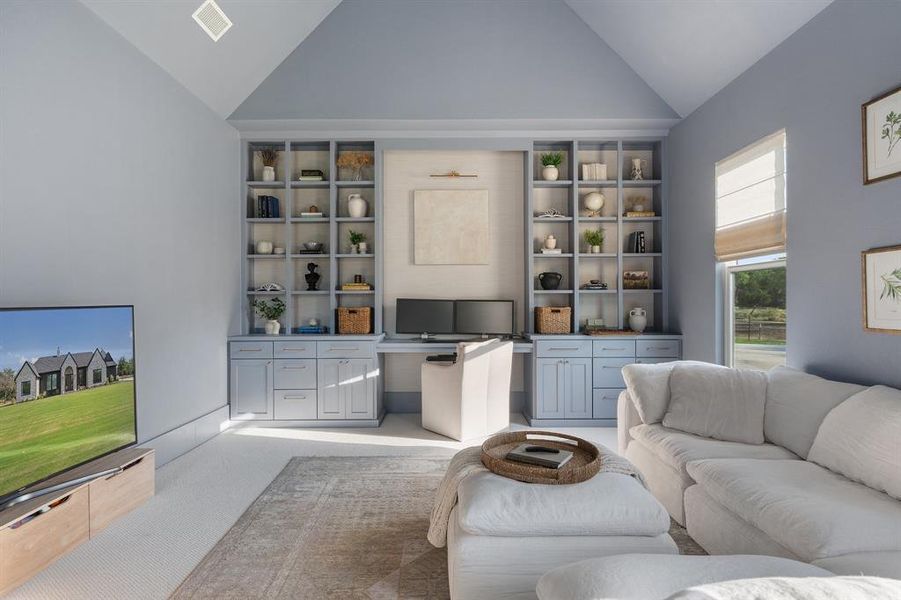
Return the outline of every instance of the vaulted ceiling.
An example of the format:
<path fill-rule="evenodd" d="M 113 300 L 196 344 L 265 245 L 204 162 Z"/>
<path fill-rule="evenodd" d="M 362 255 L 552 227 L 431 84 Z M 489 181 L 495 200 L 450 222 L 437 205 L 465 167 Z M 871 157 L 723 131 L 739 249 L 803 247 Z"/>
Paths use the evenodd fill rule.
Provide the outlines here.
<path fill-rule="evenodd" d="M 553 0 L 560 3 L 560 10 L 572 11 L 643 80 L 679 115 L 685 117 L 826 7 L 832 0 Z M 223 118 L 230 116 L 290 54 L 318 27 L 334 10 L 342 0 L 216 0 L 235 25 L 217 44 L 210 40 L 190 17 L 202 0 L 80 0 L 95 13 Z M 564 33 L 546 52 L 558 54 L 560 62 L 569 60 L 568 38 Z M 452 5 L 483 4 L 488 0 L 441 0 Z M 439 0 L 410 0 L 424 5 Z M 555 39 L 552 32 L 542 40 Z M 549 27 L 559 21 L 549 20 Z"/>

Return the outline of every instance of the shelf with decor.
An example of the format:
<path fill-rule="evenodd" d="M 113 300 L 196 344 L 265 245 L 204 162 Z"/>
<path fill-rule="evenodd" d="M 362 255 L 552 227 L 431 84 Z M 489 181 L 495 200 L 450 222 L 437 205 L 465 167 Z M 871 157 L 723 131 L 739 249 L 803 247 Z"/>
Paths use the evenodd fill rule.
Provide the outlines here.
<path fill-rule="evenodd" d="M 285 300 L 285 308 L 280 320 L 283 333 L 296 333 L 314 321 L 332 334 L 337 331 L 336 313 L 345 295 L 338 287 L 360 271 L 377 290 L 381 284 L 376 252 L 381 229 L 378 223 L 379 210 L 376 201 L 377 173 L 375 141 L 355 141 L 277 138 L 245 140 L 242 146 L 242 166 L 243 176 L 242 207 L 244 222 L 242 243 L 246 249 L 241 286 L 245 288 L 242 331 L 245 335 L 262 333 L 264 321 L 254 312 L 253 300 Z M 375 316 L 375 332 L 381 329 L 381 297 L 372 290 L 362 295 Z M 351 254 L 349 235 L 353 229 L 367 237 L 368 249 L 365 254 Z M 283 291 L 255 291 L 268 284 L 282 285 Z M 349 202 L 347 197 L 353 193 L 362 199 Z M 275 248 L 284 249 L 284 254 L 274 254 Z M 262 252 L 257 252 L 257 244 L 263 241 Z"/>

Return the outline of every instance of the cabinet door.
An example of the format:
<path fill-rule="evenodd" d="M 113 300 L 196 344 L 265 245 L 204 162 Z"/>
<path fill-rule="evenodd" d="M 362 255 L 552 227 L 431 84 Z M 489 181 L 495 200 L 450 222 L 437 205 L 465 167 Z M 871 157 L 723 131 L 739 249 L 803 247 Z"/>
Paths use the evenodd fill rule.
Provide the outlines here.
<path fill-rule="evenodd" d="M 592 418 L 592 360 L 587 358 L 571 358 L 565 360 L 565 376 L 564 381 L 566 388 L 564 396 L 564 418 Z"/>
<path fill-rule="evenodd" d="M 317 367 L 318 392 L 317 396 L 318 406 L 318 419 L 345 419 L 345 408 L 341 384 L 342 379 L 341 368 L 342 359 L 319 359 Z"/>
<path fill-rule="evenodd" d="M 564 359 L 548 358 L 535 359 L 536 371 L 536 417 L 541 418 L 564 418 L 565 372 L 565 366 Z"/>
<path fill-rule="evenodd" d="M 374 361 L 367 359 L 345 359 L 339 369 L 342 377 L 341 386 L 343 393 L 347 419 L 375 419 L 375 380 L 373 374 Z"/>
<path fill-rule="evenodd" d="M 272 360 L 262 359 L 230 360 L 230 400 L 232 417 L 238 419 L 271 419 L 273 402 L 273 379 Z"/>

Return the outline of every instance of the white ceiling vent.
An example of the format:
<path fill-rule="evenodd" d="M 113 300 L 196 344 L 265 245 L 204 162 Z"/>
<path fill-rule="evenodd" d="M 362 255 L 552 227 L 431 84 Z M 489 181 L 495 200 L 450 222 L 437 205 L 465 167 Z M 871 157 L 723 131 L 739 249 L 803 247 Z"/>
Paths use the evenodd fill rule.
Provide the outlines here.
<path fill-rule="evenodd" d="M 232 27 L 232 23 L 222 10 L 214 0 L 206 0 L 192 15 L 194 19 L 207 34 L 211 37 L 213 41 L 217 41 Z"/>

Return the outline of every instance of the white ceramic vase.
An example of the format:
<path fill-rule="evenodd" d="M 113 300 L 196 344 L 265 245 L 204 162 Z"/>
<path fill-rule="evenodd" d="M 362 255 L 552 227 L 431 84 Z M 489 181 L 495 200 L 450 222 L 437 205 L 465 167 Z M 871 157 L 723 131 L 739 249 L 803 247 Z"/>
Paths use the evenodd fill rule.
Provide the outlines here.
<path fill-rule="evenodd" d="M 358 193 L 354 193 L 349 195 L 347 199 L 349 216 L 353 218 L 362 218 L 367 216 L 369 206 L 367 201 Z"/>
<path fill-rule="evenodd" d="M 631 330 L 637 333 L 641 333 L 645 330 L 647 323 L 646 311 L 642 308 L 634 308 L 629 313 L 629 325 Z"/>
<path fill-rule="evenodd" d="M 273 253 L 273 244 L 268 241 L 258 241 L 255 246 L 256 254 L 268 255 Z"/>
<path fill-rule="evenodd" d="M 360 254 L 367 254 L 368 252 L 368 243 L 366 242 L 362 242 L 357 245 L 359 255 Z"/>
<path fill-rule="evenodd" d="M 278 335 L 281 329 L 281 325 L 279 321 L 275 320 L 267 320 L 264 325 L 264 330 L 267 335 Z"/>
<path fill-rule="evenodd" d="M 264 166 L 262 170 L 262 181 L 266 182 L 270 182 L 275 181 L 275 168 L 271 166 Z"/>
<path fill-rule="evenodd" d="M 559 169 L 555 166 L 544 166 L 542 170 L 542 178 L 546 181 L 554 181 L 558 180 L 559 174 Z"/>
<path fill-rule="evenodd" d="M 595 246 L 590 246 L 590 253 L 595 254 L 600 254 L 602 249 L 600 245 L 593 245 Z"/>
<path fill-rule="evenodd" d="M 544 247 L 547 249 L 556 249 L 557 245 L 557 240 L 554 235 L 550 234 L 545 237 Z"/>

